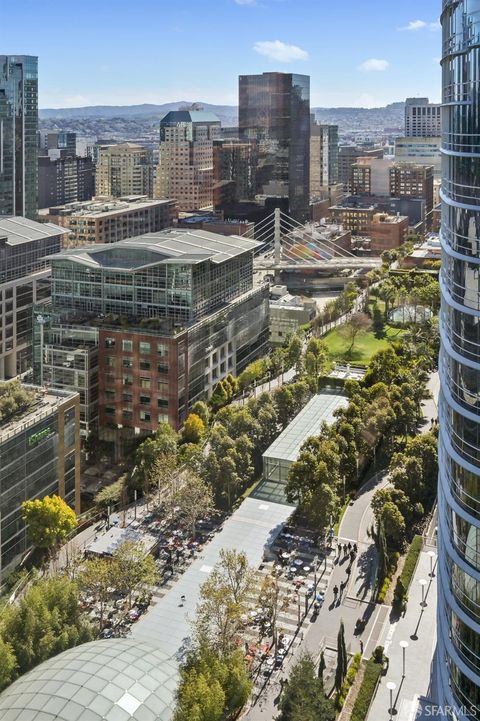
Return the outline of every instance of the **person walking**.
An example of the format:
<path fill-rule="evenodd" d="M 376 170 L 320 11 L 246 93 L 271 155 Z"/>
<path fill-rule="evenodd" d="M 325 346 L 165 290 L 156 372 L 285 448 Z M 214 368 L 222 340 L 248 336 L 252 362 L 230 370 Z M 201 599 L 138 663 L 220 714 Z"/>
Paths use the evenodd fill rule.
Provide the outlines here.
<path fill-rule="evenodd" d="M 364 645 L 362 640 L 360 638 L 359 644 L 360 642 L 360 652 L 363 657 L 364 648 Z"/>
<path fill-rule="evenodd" d="M 336 600 L 339 590 L 337 585 L 335 585 L 333 589 L 334 597 Z"/>

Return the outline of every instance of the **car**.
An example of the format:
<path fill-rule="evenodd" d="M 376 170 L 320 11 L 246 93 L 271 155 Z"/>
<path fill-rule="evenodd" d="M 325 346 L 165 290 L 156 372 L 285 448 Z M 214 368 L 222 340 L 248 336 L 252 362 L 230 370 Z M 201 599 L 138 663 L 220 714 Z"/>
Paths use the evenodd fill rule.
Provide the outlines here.
<path fill-rule="evenodd" d="M 113 637 L 113 629 L 111 628 L 105 628 L 101 631 L 100 636 L 103 639 L 108 639 Z"/>

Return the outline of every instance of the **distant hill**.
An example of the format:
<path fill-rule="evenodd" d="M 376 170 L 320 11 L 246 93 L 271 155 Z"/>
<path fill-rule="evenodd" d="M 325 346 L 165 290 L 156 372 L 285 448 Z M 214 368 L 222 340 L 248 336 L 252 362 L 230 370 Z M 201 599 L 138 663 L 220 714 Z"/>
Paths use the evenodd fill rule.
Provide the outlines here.
<path fill-rule="evenodd" d="M 97 120 L 122 119 L 139 121 L 148 120 L 157 120 L 170 111 L 193 105 L 189 102 L 180 101 L 161 105 L 147 104 L 125 106 L 92 106 L 72 108 L 40 109 L 39 116 L 42 121 L 63 119 L 68 120 Z M 404 102 L 397 102 L 380 108 L 357 108 L 345 107 L 329 108 L 317 107 L 311 109 L 319 121 L 338 124 L 341 129 L 356 127 L 403 127 Z M 203 108 L 216 114 L 224 126 L 235 126 L 238 121 L 238 110 L 237 106 L 220 105 L 198 102 Z"/>

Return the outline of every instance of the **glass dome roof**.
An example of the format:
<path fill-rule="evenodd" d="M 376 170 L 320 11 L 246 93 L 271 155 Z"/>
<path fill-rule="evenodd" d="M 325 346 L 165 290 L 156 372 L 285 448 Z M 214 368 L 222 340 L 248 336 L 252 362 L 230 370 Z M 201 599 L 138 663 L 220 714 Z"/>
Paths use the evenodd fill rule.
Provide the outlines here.
<path fill-rule="evenodd" d="M 44 662 L 17 680 L 0 694 L 0 718 L 5 721 L 169 721 L 173 714 L 174 699 L 178 681 L 178 664 L 161 651 L 141 642 L 130 639 L 112 639 L 91 642 L 70 649 Z"/>

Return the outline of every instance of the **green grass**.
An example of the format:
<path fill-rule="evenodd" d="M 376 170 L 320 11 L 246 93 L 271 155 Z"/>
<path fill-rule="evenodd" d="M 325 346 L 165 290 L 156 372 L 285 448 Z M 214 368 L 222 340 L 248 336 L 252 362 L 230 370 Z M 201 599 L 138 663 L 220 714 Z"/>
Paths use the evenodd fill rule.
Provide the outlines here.
<path fill-rule="evenodd" d="M 330 331 L 323 337 L 328 349 L 332 360 L 342 362 L 357 363 L 365 365 L 369 363 L 372 356 L 378 351 L 387 348 L 392 341 L 400 340 L 405 331 L 403 328 L 397 328 L 386 324 L 383 338 L 377 339 L 372 331 L 359 336 L 356 340 L 354 347 L 351 353 L 347 356 L 347 351 L 349 343 L 341 334 L 338 327 Z"/>

